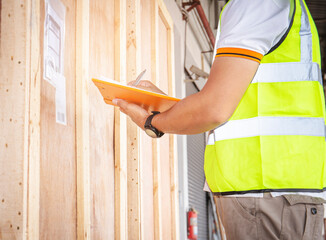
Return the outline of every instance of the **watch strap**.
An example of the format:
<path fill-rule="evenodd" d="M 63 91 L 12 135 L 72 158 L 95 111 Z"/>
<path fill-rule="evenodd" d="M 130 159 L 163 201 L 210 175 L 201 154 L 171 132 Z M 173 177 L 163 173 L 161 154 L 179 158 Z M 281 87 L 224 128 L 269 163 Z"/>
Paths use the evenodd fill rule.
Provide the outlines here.
<path fill-rule="evenodd" d="M 152 111 L 152 113 L 146 120 L 144 127 L 145 129 L 149 129 L 151 130 L 156 134 L 157 138 L 161 137 L 165 134 L 164 133 L 160 131 L 151 124 L 152 120 L 154 116 L 160 113 L 161 112 L 156 111 Z"/>

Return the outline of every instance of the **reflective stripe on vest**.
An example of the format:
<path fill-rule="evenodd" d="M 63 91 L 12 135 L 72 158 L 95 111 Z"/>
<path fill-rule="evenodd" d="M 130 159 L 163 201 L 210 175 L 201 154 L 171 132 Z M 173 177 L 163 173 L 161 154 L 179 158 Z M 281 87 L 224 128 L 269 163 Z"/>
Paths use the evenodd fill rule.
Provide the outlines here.
<path fill-rule="evenodd" d="M 247 119 L 230 121 L 226 123 L 221 127 L 214 130 L 214 134 L 210 134 L 208 140 L 207 145 L 214 145 L 216 141 L 238 138 L 252 137 L 257 136 L 280 135 L 300 135 L 313 136 L 324 137 L 325 135 L 324 130 L 325 132 L 324 118 L 314 118 L 292 117 L 256 117 Z"/>
<path fill-rule="evenodd" d="M 317 33 L 303 0 L 295 0 L 295 8 L 293 25 L 284 41 L 272 52 L 264 56 L 255 76 L 230 120 L 210 133 L 205 153 L 205 173 L 208 185 L 213 192 L 225 194 L 272 191 L 306 191 L 315 192 L 322 191 L 326 185 L 325 168 L 326 145 L 325 140 L 325 106 L 319 58 L 313 55 L 313 51 L 319 48 Z"/>
<path fill-rule="evenodd" d="M 305 81 L 318 81 L 322 87 L 323 86 L 320 69 L 318 63 L 301 63 L 303 62 L 295 63 L 285 63 L 279 64 L 277 63 L 261 64 L 256 73 L 254 78 L 251 83 L 259 83 L 257 82 L 263 83 L 282 82 Z"/>

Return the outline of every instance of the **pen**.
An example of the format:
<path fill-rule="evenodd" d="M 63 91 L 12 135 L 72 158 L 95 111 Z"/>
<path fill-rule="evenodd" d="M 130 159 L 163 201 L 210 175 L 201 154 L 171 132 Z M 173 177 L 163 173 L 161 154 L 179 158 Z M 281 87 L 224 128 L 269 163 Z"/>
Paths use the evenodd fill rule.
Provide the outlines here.
<path fill-rule="evenodd" d="M 144 70 L 139 74 L 134 83 L 133 86 L 137 86 L 139 82 L 145 73 L 146 71 L 146 69 Z"/>

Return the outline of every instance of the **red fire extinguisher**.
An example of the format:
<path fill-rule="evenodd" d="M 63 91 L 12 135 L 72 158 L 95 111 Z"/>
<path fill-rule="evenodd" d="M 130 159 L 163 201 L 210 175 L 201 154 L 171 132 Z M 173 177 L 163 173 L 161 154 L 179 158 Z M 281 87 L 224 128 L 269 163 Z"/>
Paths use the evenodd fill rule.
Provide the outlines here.
<path fill-rule="evenodd" d="M 188 239 L 191 240 L 197 240 L 198 235 L 197 218 L 197 212 L 192 208 L 190 208 L 187 214 L 189 216 L 187 217 L 188 223 Z"/>

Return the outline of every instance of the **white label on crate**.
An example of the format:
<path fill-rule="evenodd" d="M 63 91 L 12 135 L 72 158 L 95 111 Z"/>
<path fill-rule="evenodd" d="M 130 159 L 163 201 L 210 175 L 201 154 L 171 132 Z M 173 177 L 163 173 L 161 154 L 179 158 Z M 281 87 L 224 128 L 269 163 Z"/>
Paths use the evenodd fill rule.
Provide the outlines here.
<path fill-rule="evenodd" d="M 56 93 L 55 97 L 56 105 L 56 122 L 65 125 L 67 125 L 66 112 L 66 80 L 64 76 L 60 74 L 56 78 L 57 82 L 56 83 Z"/>
<path fill-rule="evenodd" d="M 66 80 L 64 74 L 64 55 L 65 33 L 65 7 L 60 0 L 45 0 L 45 11 L 44 34 L 44 60 L 43 58 L 44 65 L 43 74 L 43 78 L 51 84 L 55 89 L 56 122 L 65 125 L 67 124 L 66 113 Z"/>
<path fill-rule="evenodd" d="M 56 83 L 58 74 L 63 74 L 64 67 L 63 63 L 64 57 L 64 48 L 65 26 L 65 6 L 58 0 L 45 0 L 45 11 L 44 34 L 44 56 L 43 63 L 44 61 L 43 78 L 55 87 L 56 87 Z"/>

